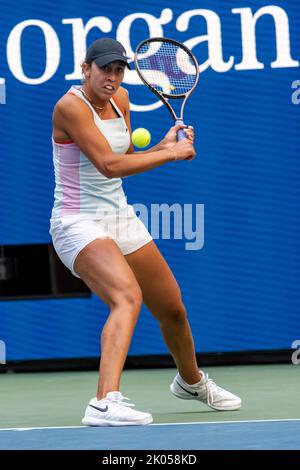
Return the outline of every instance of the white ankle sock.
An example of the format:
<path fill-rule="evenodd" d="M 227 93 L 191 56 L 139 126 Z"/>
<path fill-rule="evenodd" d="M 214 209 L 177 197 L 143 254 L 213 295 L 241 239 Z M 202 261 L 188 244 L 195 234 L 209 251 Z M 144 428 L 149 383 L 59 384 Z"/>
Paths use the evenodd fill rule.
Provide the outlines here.
<path fill-rule="evenodd" d="M 204 372 L 200 371 L 201 375 L 202 373 L 201 380 L 198 382 L 193 384 L 189 384 L 183 380 L 181 376 L 180 376 L 182 381 L 188 386 L 193 388 L 197 388 L 199 386 L 204 384 L 206 380 L 206 377 Z"/>

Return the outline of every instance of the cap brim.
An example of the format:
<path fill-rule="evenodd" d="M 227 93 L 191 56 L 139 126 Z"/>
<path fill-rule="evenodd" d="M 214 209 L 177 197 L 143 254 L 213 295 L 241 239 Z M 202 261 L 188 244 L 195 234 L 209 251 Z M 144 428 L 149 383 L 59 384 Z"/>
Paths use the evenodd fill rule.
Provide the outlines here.
<path fill-rule="evenodd" d="M 130 70 L 131 68 L 127 60 L 128 60 L 128 57 L 124 57 L 123 55 L 119 54 L 114 54 L 110 53 L 112 54 L 102 55 L 94 60 L 97 66 L 101 67 L 106 65 L 112 62 L 116 61 L 120 61 L 124 63 Z"/>

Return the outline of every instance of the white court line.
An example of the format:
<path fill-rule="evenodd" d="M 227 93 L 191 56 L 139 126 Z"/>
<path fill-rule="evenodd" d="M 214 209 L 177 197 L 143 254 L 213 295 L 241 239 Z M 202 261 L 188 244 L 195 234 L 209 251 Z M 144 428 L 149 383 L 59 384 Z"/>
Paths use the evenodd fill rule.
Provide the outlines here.
<path fill-rule="evenodd" d="M 239 423 L 237 424 L 250 423 L 255 423 L 276 422 L 280 422 L 299 421 L 300 423 L 300 419 L 296 418 L 294 419 L 280 419 L 258 420 L 247 420 L 225 421 L 217 421 L 197 422 L 193 422 L 165 423 L 157 423 L 149 425 L 151 426 L 160 426 L 165 425 L 163 426 L 182 425 L 190 425 L 195 424 L 199 425 L 212 424 L 234 424 Z"/>
<path fill-rule="evenodd" d="M 162 426 L 195 425 L 218 424 L 232 424 L 255 423 L 278 422 L 291 422 L 300 421 L 300 419 L 296 418 L 294 419 L 280 419 L 258 420 L 247 420 L 225 421 L 192 422 L 162 423 L 154 423 L 147 426 Z M 0 428 L 0 432 L 3 431 L 20 431 L 37 430 L 60 429 L 78 429 L 91 428 L 88 426 L 63 426 L 49 427 L 45 426 L 43 427 L 19 428 Z M 99 428 L 104 428 L 107 426 L 99 426 Z"/>

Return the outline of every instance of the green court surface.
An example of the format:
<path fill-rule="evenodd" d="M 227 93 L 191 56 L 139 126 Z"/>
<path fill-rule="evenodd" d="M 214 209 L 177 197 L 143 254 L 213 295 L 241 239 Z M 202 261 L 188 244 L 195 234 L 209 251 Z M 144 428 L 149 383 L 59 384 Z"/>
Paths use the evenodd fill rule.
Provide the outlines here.
<path fill-rule="evenodd" d="M 300 385 L 300 366 L 285 364 L 281 365 L 229 366 L 203 368 L 217 384 L 240 396 L 243 401 L 242 409 L 234 412 L 215 412 L 199 402 L 181 400 L 173 396 L 169 390 L 169 386 L 176 373 L 176 369 L 125 370 L 122 375 L 121 392 L 133 402 L 138 410 L 151 412 L 156 423 L 224 422 L 228 421 L 300 419 L 300 409 L 299 391 Z M 97 372 L 8 373 L 0 375 L 0 428 L 22 428 L 60 426 L 81 426 L 81 419 L 88 401 L 95 395 L 97 383 Z"/>

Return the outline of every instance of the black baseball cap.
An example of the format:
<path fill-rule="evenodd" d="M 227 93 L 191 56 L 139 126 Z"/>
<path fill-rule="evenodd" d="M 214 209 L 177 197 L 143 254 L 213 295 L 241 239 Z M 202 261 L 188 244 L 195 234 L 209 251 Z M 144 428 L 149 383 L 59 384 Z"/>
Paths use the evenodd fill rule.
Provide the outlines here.
<path fill-rule="evenodd" d="M 89 63 L 93 61 L 100 67 L 107 65 L 107 64 L 118 60 L 124 62 L 129 69 L 131 68 L 128 62 L 128 58 L 126 54 L 126 50 L 121 43 L 111 38 L 101 38 L 92 43 L 88 49 L 86 53 L 85 62 Z"/>

